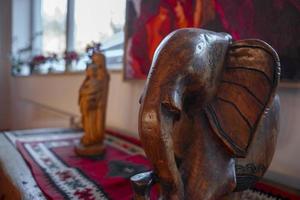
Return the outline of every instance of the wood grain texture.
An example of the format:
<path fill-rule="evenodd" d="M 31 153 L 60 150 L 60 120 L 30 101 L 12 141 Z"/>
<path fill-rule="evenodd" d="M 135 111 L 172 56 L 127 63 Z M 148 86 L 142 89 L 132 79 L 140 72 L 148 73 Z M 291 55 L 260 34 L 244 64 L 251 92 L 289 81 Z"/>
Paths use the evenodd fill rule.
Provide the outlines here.
<path fill-rule="evenodd" d="M 279 98 L 273 102 L 280 71 L 279 59 L 275 51 L 265 42 L 258 40 L 252 40 L 231 41 L 231 36 L 225 33 L 217 33 L 201 29 L 180 29 L 167 36 L 157 48 L 141 101 L 139 120 L 139 134 L 147 156 L 153 165 L 155 175 L 160 186 L 164 199 L 203 199 L 207 200 L 220 199 L 239 199 L 238 195 L 229 196 L 235 191 L 239 191 L 249 187 L 262 176 L 270 164 L 274 151 L 278 128 Z M 254 166 L 255 170 L 248 170 L 246 166 Z M 149 198 L 145 193 L 144 198 Z"/>
<path fill-rule="evenodd" d="M 246 156 L 248 147 L 252 140 L 254 133 L 256 132 L 259 121 L 264 113 L 266 108 L 273 100 L 274 92 L 278 84 L 280 70 L 279 59 L 275 51 L 269 45 L 262 41 L 252 39 L 250 40 L 244 40 L 233 42 L 229 48 L 227 58 L 225 64 L 223 76 L 219 87 L 219 91 L 215 99 L 213 99 L 208 108 L 207 112 L 209 120 L 217 133 L 235 155 L 241 157 Z M 235 126 L 232 126 L 232 121 L 236 121 Z"/>

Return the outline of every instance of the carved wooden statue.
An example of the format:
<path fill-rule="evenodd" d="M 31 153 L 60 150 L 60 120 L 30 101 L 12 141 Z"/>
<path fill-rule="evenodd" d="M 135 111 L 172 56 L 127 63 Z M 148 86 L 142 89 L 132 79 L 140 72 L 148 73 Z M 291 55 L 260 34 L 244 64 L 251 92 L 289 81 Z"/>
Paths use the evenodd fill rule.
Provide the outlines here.
<path fill-rule="evenodd" d="M 80 109 L 82 116 L 82 123 L 84 131 L 84 134 L 79 145 L 74 149 L 78 155 L 89 156 L 102 154 L 104 150 L 103 142 L 105 134 L 105 121 L 106 109 L 108 94 L 109 79 L 109 75 L 107 71 L 105 61 L 105 57 L 102 53 L 98 52 L 94 52 L 92 56 L 92 63 L 87 66 L 86 73 L 86 77 L 79 91 L 79 101 Z"/>
<path fill-rule="evenodd" d="M 271 46 L 260 40 L 251 39 L 232 41 L 231 36 L 225 33 L 218 33 L 194 28 L 177 30 L 165 38 L 156 50 L 144 92 L 141 98 L 139 121 L 139 134 L 148 159 L 152 162 L 154 171 L 136 175 L 132 179 L 136 199 L 147 199 L 150 186 L 156 182 L 160 185 L 162 196 L 167 199 L 207 200 L 239 198 L 239 193 L 231 194 L 250 187 L 264 174 L 271 161 L 275 147 L 279 121 L 279 98 L 275 95 L 280 73 L 280 65 L 278 56 Z"/>

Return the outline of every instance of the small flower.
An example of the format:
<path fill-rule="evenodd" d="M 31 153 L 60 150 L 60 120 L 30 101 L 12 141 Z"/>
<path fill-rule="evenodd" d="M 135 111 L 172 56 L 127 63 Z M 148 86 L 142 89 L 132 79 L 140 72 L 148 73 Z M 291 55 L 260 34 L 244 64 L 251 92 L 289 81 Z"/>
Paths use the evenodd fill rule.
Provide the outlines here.
<path fill-rule="evenodd" d="M 43 55 L 37 55 L 33 57 L 30 63 L 32 63 L 30 64 L 34 66 L 45 63 L 46 62 L 48 58 Z"/>
<path fill-rule="evenodd" d="M 79 55 L 74 51 L 70 51 L 68 52 L 66 51 L 64 55 L 64 59 L 67 61 L 71 61 L 76 60 L 76 62 L 79 58 Z"/>

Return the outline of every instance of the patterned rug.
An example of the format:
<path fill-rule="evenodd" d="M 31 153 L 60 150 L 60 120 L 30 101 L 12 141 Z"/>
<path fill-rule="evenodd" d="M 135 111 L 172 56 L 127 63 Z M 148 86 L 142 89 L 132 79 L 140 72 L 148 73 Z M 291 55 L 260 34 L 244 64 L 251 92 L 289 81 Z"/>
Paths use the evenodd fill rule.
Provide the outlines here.
<path fill-rule="evenodd" d="M 74 150 L 74 145 L 78 144 L 83 131 L 70 129 L 56 129 L 40 130 L 35 130 L 6 132 L 5 135 L 18 149 L 28 164 L 36 181 L 48 199 L 97 200 L 107 199 L 126 200 L 132 199 L 132 190 L 129 179 L 133 175 L 150 169 L 149 164 L 140 145 L 140 143 L 137 139 L 111 131 L 107 131 L 105 143 L 106 145 L 106 152 L 104 156 L 88 158 L 82 158 L 75 155 Z M 250 200 L 279 200 L 284 199 L 299 200 L 300 196 L 295 196 L 277 188 L 274 188 L 263 183 L 258 183 L 256 187 L 243 193 L 243 199 Z M 153 193 L 152 198 L 157 199 L 155 193 Z"/>

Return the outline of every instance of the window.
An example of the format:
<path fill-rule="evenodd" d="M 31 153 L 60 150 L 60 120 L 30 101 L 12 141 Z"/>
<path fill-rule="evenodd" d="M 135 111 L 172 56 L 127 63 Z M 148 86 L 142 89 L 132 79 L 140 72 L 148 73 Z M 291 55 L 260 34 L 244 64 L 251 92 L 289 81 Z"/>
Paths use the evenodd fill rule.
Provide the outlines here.
<path fill-rule="evenodd" d="M 78 52 L 84 52 L 87 44 L 94 42 L 109 43 L 111 38 L 123 32 L 123 28 L 125 21 L 125 0 L 108 0 L 110 1 L 98 0 L 41 0 L 43 36 L 42 52 L 55 52 L 60 53 L 66 50 L 70 51 L 75 50 Z M 66 46 L 67 41 L 66 40 L 71 38 L 73 39 L 70 45 Z M 75 31 L 67 32 L 67 28 Z M 67 22 L 67 13 L 69 16 L 69 22 Z"/>
<path fill-rule="evenodd" d="M 125 0 L 110 0 L 106 1 L 102 0 L 88 0 L 88 4 L 86 0 L 75 0 L 75 9 L 74 13 L 75 21 L 75 50 L 81 52 L 85 50 L 86 45 L 92 41 L 98 42 L 96 41 L 104 42 L 110 39 L 114 35 L 122 31 L 125 20 Z"/>
<path fill-rule="evenodd" d="M 67 4 L 67 0 L 42 0 L 42 28 L 43 32 L 42 41 L 42 52 L 46 53 L 49 52 L 53 53 L 54 52 L 60 54 L 64 52 L 66 48 L 66 24 Z"/>
<path fill-rule="evenodd" d="M 85 51 L 86 45 L 92 42 L 101 42 L 104 53 L 106 57 L 108 68 L 112 70 L 116 69 L 120 69 L 122 61 L 123 51 L 124 36 L 123 35 L 123 27 L 125 23 L 125 13 L 126 1 L 122 0 L 89 0 L 87 4 L 87 0 L 75 0 L 74 11 L 74 41 L 73 41 L 74 50 L 81 53 Z M 79 62 L 78 68 L 85 68 L 85 63 Z"/>
<path fill-rule="evenodd" d="M 120 69 L 122 61 L 124 37 L 123 34 L 123 28 L 125 21 L 125 11 L 126 1 L 122 0 L 33 0 L 28 2 L 26 13 L 28 13 L 29 18 L 20 18 L 15 22 L 29 24 L 31 37 L 26 40 L 26 45 L 16 45 L 16 50 L 12 58 L 13 64 L 13 73 L 17 75 L 27 75 L 31 73 L 37 73 L 60 72 L 65 71 L 67 64 L 64 53 L 76 51 L 79 58 L 71 70 L 84 70 L 89 59 L 85 51 L 86 47 L 93 42 L 102 44 L 101 48 L 106 56 L 108 69 Z M 16 32 L 16 41 L 19 38 L 26 38 L 20 32 Z M 30 58 L 22 56 L 27 52 Z"/>

